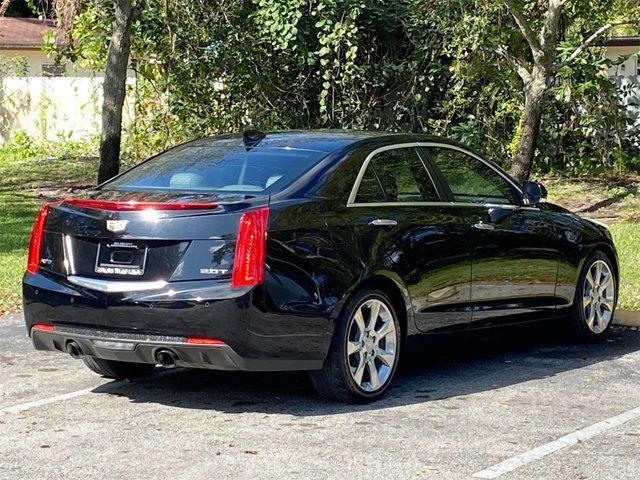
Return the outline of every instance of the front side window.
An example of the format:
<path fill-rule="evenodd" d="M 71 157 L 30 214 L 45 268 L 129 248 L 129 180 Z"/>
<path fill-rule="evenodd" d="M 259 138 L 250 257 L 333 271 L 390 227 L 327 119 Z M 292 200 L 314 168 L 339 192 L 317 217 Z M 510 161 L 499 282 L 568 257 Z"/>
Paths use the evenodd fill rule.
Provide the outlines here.
<path fill-rule="evenodd" d="M 415 149 L 411 147 L 405 147 L 383 151 L 374 155 L 370 161 L 360 184 L 356 198 L 356 203 L 407 202 L 430 202 L 439 201 L 438 193 Z"/>
<path fill-rule="evenodd" d="M 426 149 L 430 159 L 441 172 L 453 195 L 455 202 L 487 204 L 517 204 L 515 196 L 508 182 L 493 169 L 483 162 L 469 155 L 457 150 L 441 147 L 430 147 Z"/>
<path fill-rule="evenodd" d="M 198 144 L 181 146 L 167 151 L 138 166 L 109 182 L 101 188 L 108 190 L 154 190 L 188 192 L 227 192 L 257 194 L 279 192 L 317 164 L 327 153 L 303 149 L 226 147 L 212 145 L 202 142 Z"/>

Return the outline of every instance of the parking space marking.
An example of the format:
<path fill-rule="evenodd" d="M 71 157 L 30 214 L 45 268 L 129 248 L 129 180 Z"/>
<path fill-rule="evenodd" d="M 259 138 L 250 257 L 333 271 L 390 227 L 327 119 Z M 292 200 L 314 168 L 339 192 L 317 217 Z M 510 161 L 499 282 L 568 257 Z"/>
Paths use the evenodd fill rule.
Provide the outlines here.
<path fill-rule="evenodd" d="M 471 477 L 485 479 L 495 479 L 506 473 L 510 472 L 562 449 L 594 437 L 606 431 L 617 427 L 635 419 L 640 418 L 640 407 L 638 407 L 590 426 L 561 437 L 556 440 L 510 458 L 487 469 L 474 473 Z"/>
<path fill-rule="evenodd" d="M 70 399 L 86 395 L 92 392 L 97 387 L 92 387 L 56 396 L 17 405 L 0 409 L 0 415 L 9 414 L 13 414 L 25 411 L 34 408 L 39 407 L 53 403 Z"/>
<path fill-rule="evenodd" d="M 104 385 L 109 386 L 119 386 L 126 382 L 117 380 L 112 382 L 83 389 L 59 395 L 17 405 L 0 409 L 0 416 L 7 414 L 13 414 L 50 404 L 71 399 L 90 394 L 97 388 Z M 145 380 L 147 381 L 160 378 L 183 371 L 183 369 L 179 368 L 177 369 L 161 370 L 146 378 Z"/>

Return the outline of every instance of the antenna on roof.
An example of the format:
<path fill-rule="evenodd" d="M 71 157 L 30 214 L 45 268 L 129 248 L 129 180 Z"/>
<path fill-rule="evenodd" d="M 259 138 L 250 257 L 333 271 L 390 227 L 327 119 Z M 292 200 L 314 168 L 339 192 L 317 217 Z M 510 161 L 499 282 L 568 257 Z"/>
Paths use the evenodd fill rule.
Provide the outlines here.
<path fill-rule="evenodd" d="M 245 130 L 243 133 L 243 142 L 247 150 L 258 145 L 266 136 L 266 133 L 258 130 Z"/>

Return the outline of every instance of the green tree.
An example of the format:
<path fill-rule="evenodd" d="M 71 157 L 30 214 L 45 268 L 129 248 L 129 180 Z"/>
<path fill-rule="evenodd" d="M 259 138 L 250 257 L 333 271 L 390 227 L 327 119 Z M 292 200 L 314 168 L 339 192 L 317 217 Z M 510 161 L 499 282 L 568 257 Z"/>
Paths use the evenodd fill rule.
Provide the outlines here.
<path fill-rule="evenodd" d="M 131 49 L 131 28 L 133 20 L 140 5 L 136 0 L 115 0 L 111 2 L 89 2 L 81 0 L 55 0 L 55 12 L 59 26 L 64 34 L 66 43 L 62 48 L 62 54 L 73 60 L 78 59 L 77 38 L 74 40 L 74 33 L 87 26 L 77 20 L 84 14 L 89 13 L 103 12 L 102 20 L 111 19 L 111 28 L 104 66 L 103 95 L 101 137 L 99 151 L 99 161 L 98 183 L 101 183 L 116 175 L 119 171 L 122 130 L 122 115 L 126 91 L 126 81 Z"/>

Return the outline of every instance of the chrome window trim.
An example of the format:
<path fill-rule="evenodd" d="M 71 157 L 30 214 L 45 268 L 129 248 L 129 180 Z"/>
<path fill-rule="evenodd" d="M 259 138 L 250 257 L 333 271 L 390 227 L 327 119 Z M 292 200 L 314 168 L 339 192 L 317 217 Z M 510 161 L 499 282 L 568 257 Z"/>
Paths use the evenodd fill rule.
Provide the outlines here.
<path fill-rule="evenodd" d="M 420 145 L 416 142 L 409 143 L 406 143 L 386 146 L 375 149 L 366 157 L 360 169 L 347 201 L 347 207 L 366 205 L 363 203 L 356 203 L 355 200 L 363 178 L 370 163 L 374 156 L 380 153 L 387 151 L 405 148 L 411 148 L 415 149 Z M 415 151 L 417 158 L 423 166 L 432 184 L 436 193 L 440 194 L 429 170 L 420 156 L 419 152 Z M 432 203 L 430 202 L 379 202 L 385 205 L 397 204 L 402 205 Z"/>
<path fill-rule="evenodd" d="M 367 207 L 390 207 L 413 206 L 449 207 L 474 207 L 487 209 L 488 208 L 501 208 L 511 210 L 536 211 L 540 211 L 540 209 L 536 207 L 515 205 L 511 204 L 486 204 L 467 202 L 371 202 L 369 203 L 358 203 L 347 205 L 348 208 Z"/>
<path fill-rule="evenodd" d="M 409 148 L 430 147 L 445 148 L 458 151 L 471 157 L 483 163 L 495 172 L 518 192 L 522 199 L 523 195 L 522 187 L 520 187 L 496 167 L 481 157 L 463 148 L 453 145 L 435 142 L 413 142 L 386 146 L 373 150 L 365 159 L 360 169 L 350 193 L 346 207 L 368 207 L 391 206 L 473 206 L 508 208 L 510 207 L 517 208 L 540 210 L 534 207 L 523 207 L 519 205 L 507 204 L 486 204 L 467 202 L 386 202 L 356 203 L 355 199 L 366 170 L 370 162 L 375 155 L 385 151 L 402 148 Z M 425 164 L 425 168 L 434 187 L 438 193 L 438 191 L 428 167 Z"/>

